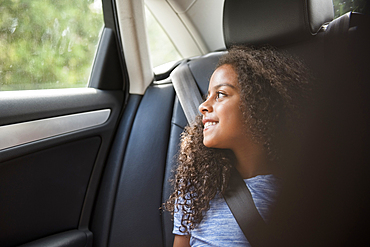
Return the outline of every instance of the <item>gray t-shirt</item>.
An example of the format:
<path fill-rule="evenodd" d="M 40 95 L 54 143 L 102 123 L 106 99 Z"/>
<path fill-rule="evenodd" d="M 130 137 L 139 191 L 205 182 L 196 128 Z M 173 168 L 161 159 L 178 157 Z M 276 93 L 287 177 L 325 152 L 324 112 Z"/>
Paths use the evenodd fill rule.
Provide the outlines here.
<path fill-rule="evenodd" d="M 217 195 L 210 203 L 210 208 L 206 213 L 202 221 L 195 229 L 190 231 L 191 236 L 190 241 L 190 246 L 250 246 L 248 242 L 232 214 L 224 199 Z M 244 180 L 252 195 L 253 200 L 256 206 L 258 211 L 264 220 L 268 220 L 270 209 L 276 200 L 277 192 L 279 189 L 279 179 L 272 175 L 261 175 Z M 180 235 L 185 235 L 178 229 L 181 225 L 182 212 L 175 211 L 174 218 L 174 225 L 173 234 Z"/>

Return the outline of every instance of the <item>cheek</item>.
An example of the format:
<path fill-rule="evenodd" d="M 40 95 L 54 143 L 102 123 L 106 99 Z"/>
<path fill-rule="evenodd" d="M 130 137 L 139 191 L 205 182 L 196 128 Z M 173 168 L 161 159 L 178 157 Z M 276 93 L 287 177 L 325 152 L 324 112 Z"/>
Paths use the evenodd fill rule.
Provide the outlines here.
<path fill-rule="evenodd" d="M 241 129 L 244 125 L 244 118 L 242 113 L 239 107 L 237 106 L 234 107 L 229 109 L 228 109 L 224 111 L 225 118 L 227 119 L 229 123 L 235 125 L 235 127 L 240 127 Z"/>
<path fill-rule="evenodd" d="M 231 113 L 230 111 L 229 126 L 228 125 L 229 130 L 229 134 L 232 135 L 233 135 L 234 139 L 236 137 L 246 137 L 247 131 L 246 125 L 242 112 L 238 109 Z"/>

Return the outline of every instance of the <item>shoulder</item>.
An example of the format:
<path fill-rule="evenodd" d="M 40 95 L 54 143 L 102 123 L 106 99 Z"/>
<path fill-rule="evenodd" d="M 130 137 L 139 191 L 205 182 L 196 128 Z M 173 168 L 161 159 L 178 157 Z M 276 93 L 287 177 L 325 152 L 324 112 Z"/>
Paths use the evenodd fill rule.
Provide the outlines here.
<path fill-rule="evenodd" d="M 246 184 L 251 193 L 254 202 L 257 209 L 264 220 L 268 220 L 271 208 L 275 203 L 281 187 L 281 179 L 273 175 L 261 175 L 249 179 L 245 179 Z"/>
<path fill-rule="evenodd" d="M 281 178 L 278 177 L 272 174 L 267 174 L 269 175 L 260 175 L 248 179 L 244 179 L 244 181 L 250 190 L 251 189 L 265 191 L 265 190 L 276 191 L 280 190 L 281 184 L 282 183 Z"/>

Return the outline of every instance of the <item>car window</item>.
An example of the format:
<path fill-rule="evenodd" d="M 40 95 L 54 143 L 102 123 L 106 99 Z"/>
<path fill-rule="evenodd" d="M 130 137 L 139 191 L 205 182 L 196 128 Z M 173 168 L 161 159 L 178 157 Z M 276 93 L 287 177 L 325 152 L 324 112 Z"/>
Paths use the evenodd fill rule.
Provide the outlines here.
<path fill-rule="evenodd" d="M 334 10 L 334 18 L 336 18 L 350 11 L 358 12 L 363 13 L 366 4 L 366 0 L 333 0 Z"/>
<path fill-rule="evenodd" d="M 151 60 L 153 67 L 158 67 L 154 71 L 162 70 L 166 70 L 166 65 L 171 66 L 172 62 L 182 59 L 179 53 L 168 36 L 147 7 L 145 7 L 146 18 L 148 41 L 149 39 L 149 45 Z"/>
<path fill-rule="evenodd" d="M 86 87 L 88 82 L 101 31 L 104 23 L 101 0 L 12 0 L 10 1 L 2 1 L 0 7 L 0 90 L 21 90 L 78 87 Z"/>

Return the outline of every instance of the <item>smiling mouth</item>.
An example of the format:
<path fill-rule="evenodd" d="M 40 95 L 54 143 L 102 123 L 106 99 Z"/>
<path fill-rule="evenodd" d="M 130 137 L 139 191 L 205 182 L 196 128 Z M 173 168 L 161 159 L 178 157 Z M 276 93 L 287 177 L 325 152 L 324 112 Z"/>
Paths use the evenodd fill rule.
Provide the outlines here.
<path fill-rule="evenodd" d="M 217 122 L 206 122 L 204 125 L 204 129 L 206 129 L 211 126 L 213 126 L 217 124 Z"/>

